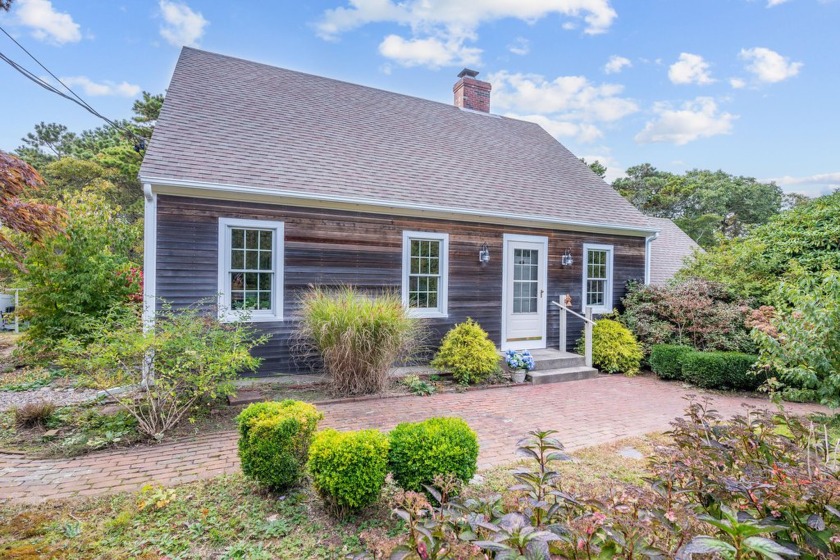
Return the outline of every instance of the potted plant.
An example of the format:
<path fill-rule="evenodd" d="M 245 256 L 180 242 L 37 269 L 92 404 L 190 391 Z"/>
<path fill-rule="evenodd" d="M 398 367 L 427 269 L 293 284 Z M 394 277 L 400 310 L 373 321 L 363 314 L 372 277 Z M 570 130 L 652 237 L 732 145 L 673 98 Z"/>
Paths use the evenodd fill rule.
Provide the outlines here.
<path fill-rule="evenodd" d="M 535 363 L 533 357 L 527 350 L 523 351 L 508 350 L 505 357 L 507 366 L 511 373 L 511 380 L 516 383 L 524 383 L 527 372 L 532 371 L 535 367 Z"/>

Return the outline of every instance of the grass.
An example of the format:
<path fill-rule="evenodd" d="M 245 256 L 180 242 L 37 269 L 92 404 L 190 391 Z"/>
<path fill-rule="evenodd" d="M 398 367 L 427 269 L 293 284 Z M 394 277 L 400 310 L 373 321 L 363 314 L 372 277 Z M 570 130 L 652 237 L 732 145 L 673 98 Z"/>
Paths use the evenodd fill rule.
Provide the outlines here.
<path fill-rule="evenodd" d="M 395 487 L 387 486 L 380 501 L 356 516 L 340 521 L 329 516 L 319 499 L 306 487 L 285 495 L 267 493 L 240 475 L 236 474 L 170 488 L 150 487 L 138 493 L 96 498 L 82 498 L 33 506 L 0 505 L 0 558 L 149 558 L 212 558 L 227 559 L 312 558 L 316 559 L 339 558 L 366 547 L 392 541 L 404 531 L 401 522 L 391 514 L 387 502 Z M 645 473 L 645 460 L 624 458 L 616 452 L 622 447 L 630 446 L 646 455 L 662 437 L 637 438 L 574 453 L 575 462 L 561 464 L 565 486 L 570 489 L 606 487 L 627 482 L 640 483 Z M 481 472 L 484 481 L 467 489 L 468 494 L 485 495 L 501 491 L 514 482 L 507 466 Z"/>

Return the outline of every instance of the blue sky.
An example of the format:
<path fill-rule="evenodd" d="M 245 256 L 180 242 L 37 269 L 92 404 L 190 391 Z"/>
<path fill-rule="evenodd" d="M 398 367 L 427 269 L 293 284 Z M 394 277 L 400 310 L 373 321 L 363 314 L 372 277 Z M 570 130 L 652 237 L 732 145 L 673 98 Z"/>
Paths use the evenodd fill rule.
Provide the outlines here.
<path fill-rule="evenodd" d="M 179 0 L 15 0 L 10 13 L 0 12 L 0 24 L 99 111 L 113 118 L 128 118 L 132 101 L 142 91 L 163 92 L 183 44 L 208 50 L 448 103 L 458 70 L 468 65 L 493 84 L 491 112 L 537 121 L 577 155 L 607 163 L 611 179 L 631 165 L 646 162 L 673 172 L 702 167 L 778 181 L 786 190 L 816 195 L 840 186 L 840 111 L 836 102 L 840 84 L 840 0 L 400 0 L 335 0 L 319 2 L 282 2 Z M 4 64 L 0 68 L 0 102 L 3 108 L 0 149 L 13 150 L 37 121 L 60 122 L 77 131 L 101 124 L 96 119 L 70 103 L 35 86 Z M 37 66 L 5 36 L 0 35 L 0 51 L 33 71 Z"/>

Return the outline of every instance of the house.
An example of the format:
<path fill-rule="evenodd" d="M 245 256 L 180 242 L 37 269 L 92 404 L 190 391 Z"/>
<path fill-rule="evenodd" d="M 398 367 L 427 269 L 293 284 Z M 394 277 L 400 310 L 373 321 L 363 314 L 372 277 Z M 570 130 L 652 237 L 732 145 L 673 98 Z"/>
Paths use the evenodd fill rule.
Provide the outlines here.
<path fill-rule="evenodd" d="M 660 230 L 656 238 L 650 245 L 650 252 L 648 282 L 653 285 L 666 285 L 684 265 L 686 258 L 693 256 L 694 251 L 704 251 L 695 241 L 670 219 L 649 217 L 648 219 L 652 225 Z"/>
<path fill-rule="evenodd" d="M 398 289 L 413 315 L 426 318 L 436 337 L 470 316 L 481 324 L 501 349 L 558 347 L 558 303 L 570 293 L 574 310 L 608 311 L 620 302 L 627 280 L 645 278 L 647 249 L 658 228 L 537 124 L 491 114 L 491 84 L 479 80 L 475 71 L 464 70 L 455 85 L 453 106 L 193 49 L 183 48 L 140 173 L 145 193 L 145 290 L 147 302 L 166 300 L 178 306 L 218 296 L 220 310 L 249 308 L 256 328 L 274 335 L 256 354 L 264 358 L 262 373 L 299 371 L 290 349 L 299 295 L 310 285 L 352 284 L 363 289 Z M 570 321 L 566 341 L 573 345 L 584 323 Z"/>

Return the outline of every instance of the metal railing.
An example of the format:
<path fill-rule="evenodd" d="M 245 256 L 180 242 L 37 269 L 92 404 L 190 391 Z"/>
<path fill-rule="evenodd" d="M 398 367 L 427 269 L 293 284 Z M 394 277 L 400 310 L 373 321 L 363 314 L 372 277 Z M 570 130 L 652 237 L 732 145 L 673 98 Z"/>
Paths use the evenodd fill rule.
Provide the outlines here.
<path fill-rule="evenodd" d="M 560 309 L 559 320 L 559 350 L 566 352 L 567 340 L 567 313 L 571 313 L 584 321 L 584 331 L 585 363 L 587 367 L 592 367 L 593 362 L 592 357 L 592 328 L 595 323 L 592 318 L 592 309 L 589 305 L 585 309 L 585 315 L 580 314 L 557 301 L 550 302 Z"/>

